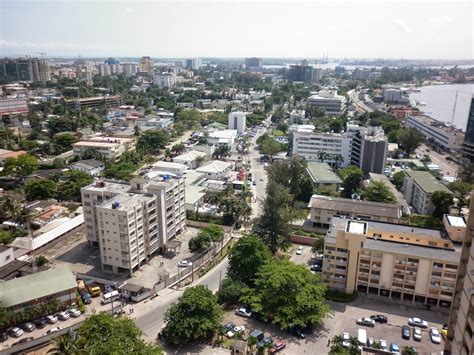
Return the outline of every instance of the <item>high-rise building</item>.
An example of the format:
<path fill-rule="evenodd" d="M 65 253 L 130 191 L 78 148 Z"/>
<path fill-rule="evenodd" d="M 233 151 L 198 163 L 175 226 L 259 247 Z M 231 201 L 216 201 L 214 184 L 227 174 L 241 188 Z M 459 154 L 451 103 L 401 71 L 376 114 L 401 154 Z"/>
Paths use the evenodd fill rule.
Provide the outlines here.
<path fill-rule="evenodd" d="M 307 84 L 311 84 L 315 81 L 314 76 L 314 70 L 313 66 L 296 64 L 297 65 L 291 65 L 289 70 L 288 73 L 288 80 L 292 82 L 302 82 Z"/>
<path fill-rule="evenodd" d="M 346 108 L 346 97 L 337 94 L 337 90 L 333 89 L 322 89 L 317 94 L 310 96 L 307 100 L 307 104 L 325 109 L 326 113 L 333 116 L 339 116 L 343 114 Z"/>
<path fill-rule="evenodd" d="M 201 69 L 202 65 L 202 59 L 200 58 L 194 58 L 190 59 L 187 59 L 186 62 L 186 68 L 190 70 L 197 70 Z"/>
<path fill-rule="evenodd" d="M 262 58 L 252 57 L 250 58 L 246 58 L 245 61 L 245 66 L 246 70 L 257 70 L 262 69 L 263 63 L 263 62 Z"/>
<path fill-rule="evenodd" d="M 169 88 L 173 87 L 176 83 L 176 75 L 172 73 L 163 73 L 159 74 L 154 74 L 153 77 L 153 83 L 161 88 Z"/>
<path fill-rule="evenodd" d="M 185 228 L 185 216 L 184 179 L 171 177 L 166 172 L 153 178 L 143 177 L 132 180 L 130 184 L 112 181 L 98 181 L 81 189 L 81 194 L 84 211 L 87 240 L 90 244 L 99 246 L 103 270 L 115 273 L 127 271 L 130 275 L 158 251 L 163 251 L 166 243 L 182 232 Z"/>
<path fill-rule="evenodd" d="M 154 61 L 152 60 L 150 56 L 143 56 L 140 61 L 139 65 L 142 72 L 146 72 L 150 74 L 153 72 L 154 65 Z"/>
<path fill-rule="evenodd" d="M 358 127 L 353 136 L 351 155 L 351 164 L 359 166 L 363 170 L 365 174 L 372 173 L 382 174 L 384 170 L 388 149 L 388 142 L 387 138 L 384 134 L 384 130 L 379 127 Z"/>
<path fill-rule="evenodd" d="M 228 116 L 228 129 L 233 130 L 237 130 L 238 134 L 242 134 L 245 132 L 246 124 L 246 113 L 242 112 L 230 112 Z"/>
<path fill-rule="evenodd" d="M 467 122 L 466 130 L 464 138 L 463 146 L 462 148 L 463 156 L 470 160 L 472 162 L 474 162 L 474 96 L 471 101 L 468 119 Z"/>
<path fill-rule="evenodd" d="M 94 74 L 94 69 L 93 65 L 86 61 L 82 59 L 75 61 L 76 74 L 76 78 L 84 81 L 91 82 Z"/>
<path fill-rule="evenodd" d="M 123 71 L 126 76 L 132 76 L 136 75 L 138 71 L 137 64 L 133 63 L 126 63 L 124 64 L 123 65 Z"/>
<path fill-rule="evenodd" d="M 0 60 L 0 82 L 4 83 L 19 82 L 39 82 L 37 81 L 45 82 L 51 80 L 50 69 L 48 61 L 42 57 L 41 59 L 35 58 L 5 58 Z"/>
<path fill-rule="evenodd" d="M 323 72 L 322 68 L 314 68 L 313 75 L 313 81 L 316 82 L 320 81 L 322 78 L 322 70 Z"/>
<path fill-rule="evenodd" d="M 448 323 L 448 332 L 447 339 L 445 343 L 445 353 L 455 355 L 469 355 L 474 353 L 474 338 L 473 334 L 474 330 L 474 242 L 474 194 L 471 198 L 470 212 L 462 248 L 459 272 L 456 287 L 456 289 Z"/>

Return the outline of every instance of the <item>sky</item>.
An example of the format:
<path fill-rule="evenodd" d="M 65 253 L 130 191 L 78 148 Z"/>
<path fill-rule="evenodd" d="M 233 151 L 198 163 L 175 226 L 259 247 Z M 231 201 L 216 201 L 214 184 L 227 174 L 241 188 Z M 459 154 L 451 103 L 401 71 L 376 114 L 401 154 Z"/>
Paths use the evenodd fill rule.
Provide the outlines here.
<path fill-rule="evenodd" d="M 0 56 L 13 55 L 38 55 L 45 52 L 47 57 L 62 56 L 102 56 L 135 57 L 146 55 L 165 58 L 208 57 L 278 57 L 319 58 L 325 53 L 333 58 L 474 59 L 474 2 L 410 0 L 328 1 L 246 1 L 236 0 L 192 1 L 171 0 L 127 1 L 99 0 L 92 1 L 70 0 L 55 1 L 35 0 L 0 0 Z"/>

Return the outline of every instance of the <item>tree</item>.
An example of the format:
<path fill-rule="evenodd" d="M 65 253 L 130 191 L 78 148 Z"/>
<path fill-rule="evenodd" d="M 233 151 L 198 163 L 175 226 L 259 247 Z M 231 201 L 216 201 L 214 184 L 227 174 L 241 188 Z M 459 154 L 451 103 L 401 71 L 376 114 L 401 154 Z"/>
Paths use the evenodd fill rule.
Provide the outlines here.
<path fill-rule="evenodd" d="M 197 167 L 201 166 L 204 162 L 205 161 L 205 157 L 203 156 L 198 156 L 195 160 L 196 167 Z"/>
<path fill-rule="evenodd" d="M 16 199 L 15 198 L 12 194 L 8 193 L 7 193 L 0 197 L 0 212 L 2 216 L 3 219 L 10 218 L 14 220 L 16 220 L 20 217 L 22 207 L 21 202 Z"/>
<path fill-rule="evenodd" d="M 395 173 L 394 173 L 392 177 L 392 181 L 395 186 L 398 189 L 396 190 L 401 190 L 402 186 L 403 186 L 404 180 L 405 175 L 404 175 L 403 171 L 399 171 Z"/>
<path fill-rule="evenodd" d="M 336 187 L 333 185 L 320 185 L 320 186 L 315 189 L 314 188 L 314 193 L 319 195 L 335 197 L 338 197 L 339 195 L 338 191 L 336 191 Z"/>
<path fill-rule="evenodd" d="M 350 198 L 359 188 L 362 181 L 364 175 L 362 170 L 355 165 L 351 165 L 339 171 L 341 178 L 342 176 L 343 182 L 344 192 L 344 196 Z"/>
<path fill-rule="evenodd" d="M 147 130 L 141 134 L 137 141 L 137 149 L 147 154 L 157 154 L 160 150 L 165 149 L 166 145 L 169 140 L 169 133 L 165 130 Z"/>
<path fill-rule="evenodd" d="M 417 353 L 417 351 L 411 346 L 405 346 L 402 350 L 402 355 L 416 355 Z"/>
<path fill-rule="evenodd" d="M 268 168 L 268 179 L 276 182 L 284 187 L 289 189 L 289 191 L 294 198 L 304 201 L 309 201 L 309 199 L 312 194 L 312 184 L 306 172 L 307 163 L 301 156 L 293 156 L 291 159 L 282 161 L 275 162 Z"/>
<path fill-rule="evenodd" d="M 209 338 L 214 335 L 220 324 L 222 317 L 222 311 L 217 302 L 216 296 L 204 286 L 200 285 L 195 287 L 188 288 L 179 299 L 178 303 L 173 304 L 167 311 L 165 315 L 165 319 L 166 325 L 163 331 L 163 335 L 171 344 L 179 346 L 192 341 Z"/>
<path fill-rule="evenodd" d="M 80 191 L 81 188 L 88 185 L 92 183 L 93 177 L 84 172 L 71 170 L 57 175 L 54 180 L 57 182 L 56 195 L 55 197 L 59 200 L 79 200 L 81 196 Z"/>
<path fill-rule="evenodd" d="M 35 260 L 35 264 L 38 266 L 42 266 L 48 263 L 49 261 L 45 256 L 42 255 L 38 256 Z"/>
<path fill-rule="evenodd" d="M 344 157 L 341 155 L 339 154 L 334 158 L 336 169 L 339 169 L 341 164 L 344 162 Z"/>
<path fill-rule="evenodd" d="M 273 156 L 279 152 L 282 151 L 282 146 L 281 144 L 270 137 L 269 136 L 267 140 L 266 138 L 260 145 L 260 151 L 262 154 L 266 154 L 270 156 L 270 160 L 272 161 L 273 160 Z"/>
<path fill-rule="evenodd" d="M 474 181 L 474 163 L 469 163 L 471 162 L 467 161 L 462 164 L 461 165 L 459 169 L 458 176 L 459 179 L 464 182 L 471 183 Z"/>
<path fill-rule="evenodd" d="M 23 154 L 17 158 L 7 158 L 4 163 L 4 168 L 2 172 L 3 175 L 11 175 L 19 179 L 23 179 L 26 176 L 31 174 L 38 169 L 38 162 L 37 158 L 31 155 L 27 154 Z"/>
<path fill-rule="evenodd" d="M 159 355 L 163 353 L 159 348 L 153 345 L 145 343 L 141 338 L 142 332 L 135 324 L 133 320 L 128 318 L 114 318 L 112 314 L 106 313 L 97 313 L 89 316 L 86 320 L 77 330 L 77 335 L 76 344 L 79 349 L 91 354 L 118 354 L 123 353 L 126 348 L 126 353 L 147 354 L 154 354 Z"/>
<path fill-rule="evenodd" d="M 448 186 L 449 190 L 453 192 L 456 199 L 457 200 L 456 207 L 458 210 L 459 214 L 461 214 L 462 209 L 467 206 L 468 206 L 469 202 L 469 195 L 473 189 L 474 187 L 472 184 L 466 182 L 460 181 L 455 181 L 448 184 Z"/>
<path fill-rule="evenodd" d="M 56 183 L 51 180 L 46 180 L 36 179 L 27 182 L 25 186 L 25 191 L 26 199 L 29 201 L 40 199 L 45 199 L 52 198 L 56 191 Z"/>
<path fill-rule="evenodd" d="M 176 144 L 171 147 L 171 150 L 173 153 L 180 154 L 186 150 L 186 148 L 184 144 L 182 143 L 178 143 L 180 144 Z"/>
<path fill-rule="evenodd" d="M 245 199 L 245 192 L 244 190 L 240 197 L 235 195 L 233 188 L 227 188 L 216 196 L 218 211 L 222 215 L 224 225 L 231 225 L 245 212 L 250 210 L 250 206 Z"/>
<path fill-rule="evenodd" d="M 141 130 L 140 126 L 139 125 L 135 125 L 134 128 L 134 136 L 136 137 L 140 137 L 141 133 L 142 133 Z"/>
<path fill-rule="evenodd" d="M 266 192 L 266 198 L 263 204 L 263 213 L 257 220 L 254 225 L 255 232 L 260 239 L 266 244 L 272 253 L 275 254 L 279 248 L 286 248 L 288 244 L 289 224 L 292 218 L 291 211 L 289 210 L 289 206 L 292 200 L 292 197 L 288 189 L 271 180 L 267 183 Z"/>
<path fill-rule="evenodd" d="M 400 148 L 404 150 L 408 156 L 410 154 L 424 141 L 423 135 L 417 130 L 413 128 L 406 128 L 408 129 L 403 129 L 399 131 L 398 136 L 398 141 Z"/>
<path fill-rule="evenodd" d="M 246 235 L 239 239 L 232 249 L 229 255 L 229 264 L 227 274 L 230 279 L 244 283 L 249 286 L 253 285 L 255 276 L 262 266 L 269 262 L 271 259 L 271 254 L 267 246 L 257 237 L 253 235 Z"/>
<path fill-rule="evenodd" d="M 209 226 L 200 230 L 197 236 L 194 237 L 189 240 L 188 245 L 190 251 L 193 252 L 209 248 L 212 243 L 216 242 L 221 241 L 224 235 L 224 232 L 222 228 L 218 226 Z"/>
<path fill-rule="evenodd" d="M 213 153 L 212 156 L 214 159 L 222 160 L 226 160 L 227 157 L 231 156 L 231 148 L 229 145 L 225 144 L 217 147 Z"/>
<path fill-rule="evenodd" d="M 76 137 L 73 135 L 69 133 L 59 133 L 54 135 L 52 142 L 54 149 L 55 154 L 60 154 L 70 150 L 74 147 L 71 146 L 76 142 Z"/>
<path fill-rule="evenodd" d="M 315 240 L 314 244 L 311 250 L 314 253 L 318 252 L 322 252 L 324 248 L 324 237 L 320 236 L 321 237 L 316 237 Z"/>
<path fill-rule="evenodd" d="M 325 317 L 330 313 L 330 307 L 326 304 L 324 296 L 326 291 L 326 287 L 320 280 L 319 275 L 312 274 L 307 267 L 301 265 L 297 265 L 287 260 L 275 260 L 262 266 L 261 270 L 257 273 L 255 281 L 255 287 L 248 290 L 246 294 L 242 297 L 242 302 L 250 305 L 251 309 L 268 319 L 269 316 L 273 318 L 273 322 L 281 326 L 282 329 L 289 329 L 293 326 L 298 326 L 305 327 L 320 324 Z"/>
<path fill-rule="evenodd" d="M 390 189 L 381 181 L 373 181 L 364 189 L 363 194 L 364 198 L 369 201 L 378 202 L 391 203 L 395 203 L 396 199 L 394 195 Z"/>
<path fill-rule="evenodd" d="M 229 278 L 225 278 L 222 282 L 218 291 L 216 295 L 218 300 L 219 304 L 225 303 L 230 304 L 237 304 L 244 293 L 244 291 L 247 286 L 245 283 Z"/>
<path fill-rule="evenodd" d="M 313 184 L 311 180 L 308 176 L 304 176 L 301 181 L 300 184 L 300 192 L 296 197 L 299 201 L 308 202 L 310 201 L 311 197 L 313 194 Z"/>
<path fill-rule="evenodd" d="M 69 334 L 65 334 L 60 336 L 53 339 L 54 344 L 52 348 L 47 351 L 47 354 L 68 355 L 74 355 L 79 353 L 79 351 L 76 340 L 73 339 Z"/>
<path fill-rule="evenodd" d="M 431 200 L 435 208 L 433 215 L 440 218 L 445 214 L 449 213 L 450 208 L 453 204 L 453 199 L 452 195 L 448 192 L 444 191 L 436 191 L 431 195 Z"/>

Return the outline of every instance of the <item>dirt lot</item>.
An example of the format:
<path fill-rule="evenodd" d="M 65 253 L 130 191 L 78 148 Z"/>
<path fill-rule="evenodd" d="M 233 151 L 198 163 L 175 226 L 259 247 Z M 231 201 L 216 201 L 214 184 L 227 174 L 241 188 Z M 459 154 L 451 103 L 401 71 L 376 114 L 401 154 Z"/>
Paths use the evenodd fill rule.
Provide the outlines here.
<path fill-rule="evenodd" d="M 403 305 L 373 300 L 360 296 L 355 302 L 344 304 L 329 302 L 334 313 L 315 333 L 307 335 L 306 339 L 301 340 L 281 330 L 275 325 L 261 323 L 251 319 L 247 319 L 237 316 L 230 310 L 225 316 L 225 321 L 233 321 L 238 325 L 244 325 L 249 332 L 257 328 L 265 332 L 265 335 L 276 339 L 281 338 L 286 340 L 288 344 L 282 354 L 321 354 L 329 352 L 328 340 L 343 332 L 348 332 L 353 336 L 357 336 L 358 327 L 366 329 L 368 337 L 372 337 L 376 340 L 385 339 L 389 346 L 391 342 L 395 342 L 402 348 L 408 345 L 415 347 L 419 353 L 440 354 L 444 346 L 444 342 L 438 345 L 431 343 L 427 329 L 422 331 L 422 342 L 403 340 L 401 336 L 401 326 L 407 324 L 407 318 L 417 316 L 427 320 L 433 326 L 441 328 L 442 324 L 447 322 L 447 313 L 443 311 L 429 311 L 410 305 Z M 388 324 L 378 324 L 373 328 L 363 327 L 356 324 L 356 319 L 373 314 L 385 314 L 388 318 Z"/>

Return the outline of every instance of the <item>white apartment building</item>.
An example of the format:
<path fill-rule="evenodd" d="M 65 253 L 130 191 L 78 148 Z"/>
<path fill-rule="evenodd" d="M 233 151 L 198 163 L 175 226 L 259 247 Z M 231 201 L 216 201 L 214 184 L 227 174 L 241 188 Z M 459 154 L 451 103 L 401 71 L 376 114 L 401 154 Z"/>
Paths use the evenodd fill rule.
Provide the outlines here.
<path fill-rule="evenodd" d="M 209 131 L 199 133 L 199 136 L 202 137 L 206 138 L 209 145 L 230 145 L 234 144 L 235 139 L 237 136 L 237 130 L 207 130 Z"/>
<path fill-rule="evenodd" d="M 172 73 L 163 73 L 161 74 L 154 74 L 153 77 L 153 83 L 159 87 L 162 88 L 169 88 L 173 87 L 176 83 L 176 75 Z"/>
<path fill-rule="evenodd" d="M 123 73 L 127 76 L 132 76 L 136 75 L 138 71 L 138 67 L 137 64 L 131 63 L 127 63 L 123 64 Z"/>
<path fill-rule="evenodd" d="M 236 130 L 238 134 L 242 134 L 245 132 L 246 126 L 246 113 L 244 112 L 230 112 L 228 116 L 228 129 L 231 130 Z"/>
<path fill-rule="evenodd" d="M 191 151 L 181 154 L 173 158 L 173 162 L 182 164 L 186 165 L 189 169 L 195 169 L 197 166 L 197 160 L 200 159 L 205 159 L 207 155 L 203 152 L 195 150 L 191 150 Z"/>
<path fill-rule="evenodd" d="M 232 164 L 228 162 L 225 162 L 217 160 L 212 160 L 196 169 L 196 172 L 204 174 L 205 177 L 210 180 L 227 180 L 230 176 L 232 169 Z"/>
<path fill-rule="evenodd" d="M 113 161 L 117 161 L 124 152 L 128 150 L 132 150 L 135 148 L 133 139 L 124 138 L 102 137 L 95 137 L 85 141 L 78 142 L 73 144 L 73 150 L 75 155 L 82 158 L 83 156 L 91 150 L 93 150 L 97 152 L 101 155 L 108 160 Z"/>
<path fill-rule="evenodd" d="M 325 109 L 326 113 L 333 116 L 339 116 L 343 114 L 345 110 L 346 106 L 346 97 L 337 94 L 337 90 L 331 89 L 322 89 L 317 94 L 310 96 L 307 100 L 307 104 L 311 105 Z"/>
<path fill-rule="evenodd" d="M 406 126 L 415 128 L 423 134 L 426 139 L 438 145 L 445 150 L 456 150 L 461 148 L 464 140 L 464 135 L 461 130 L 457 129 L 453 126 L 446 126 L 445 122 L 440 122 L 431 118 L 431 117 L 421 115 L 419 116 L 408 116 L 406 120 Z"/>
<path fill-rule="evenodd" d="M 162 251 L 168 241 L 174 238 L 185 229 L 185 198 L 184 179 L 154 174 L 155 178 L 143 177 L 132 180 L 130 184 L 105 180 L 96 182 L 81 189 L 81 193 L 84 211 L 87 240 L 90 244 L 99 246 L 103 271 L 118 273 L 125 271 L 133 275 L 133 272 L 158 251 Z"/>
<path fill-rule="evenodd" d="M 303 157 L 308 161 L 312 161 L 314 162 L 321 161 L 321 152 L 324 152 L 323 162 L 334 164 L 338 163 L 340 167 L 346 167 L 350 164 L 351 154 L 351 144 L 352 140 L 351 136 L 345 133 L 317 133 L 310 129 L 306 125 L 293 131 L 293 155 L 299 155 Z M 344 162 L 336 162 L 336 156 L 342 156 Z"/>

